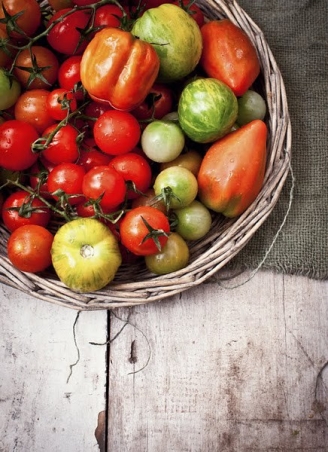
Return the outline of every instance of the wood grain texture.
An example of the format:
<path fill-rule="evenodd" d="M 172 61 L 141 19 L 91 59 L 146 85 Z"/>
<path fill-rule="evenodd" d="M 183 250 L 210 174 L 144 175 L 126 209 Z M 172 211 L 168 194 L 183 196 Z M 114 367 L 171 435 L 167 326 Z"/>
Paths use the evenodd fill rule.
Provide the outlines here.
<path fill-rule="evenodd" d="M 328 283 L 299 277 L 260 272 L 246 284 L 233 289 L 220 288 L 217 284 L 206 284 L 165 302 L 114 311 L 111 322 L 111 337 L 118 335 L 111 343 L 110 352 L 108 415 L 108 451 L 212 452 L 299 451 L 327 451 L 328 435 L 326 406 L 328 402 L 328 373 L 325 366 L 328 359 Z"/>
<path fill-rule="evenodd" d="M 41 301 L 25 295 L 19 291 L 0 285 L 0 328 L 1 332 L 0 355 L 0 452 L 64 452 L 88 452 L 100 450 L 95 435 L 98 419 L 98 414 L 104 411 L 106 406 L 106 347 L 92 345 L 88 342 L 106 342 L 107 334 L 107 313 L 103 311 L 81 313 L 76 324 L 75 336 L 80 355 L 77 364 L 78 352 L 74 341 L 73 328 L 77 313 L 72 310 Z M 70 377 L 70 365 L 75 364 Z"/>

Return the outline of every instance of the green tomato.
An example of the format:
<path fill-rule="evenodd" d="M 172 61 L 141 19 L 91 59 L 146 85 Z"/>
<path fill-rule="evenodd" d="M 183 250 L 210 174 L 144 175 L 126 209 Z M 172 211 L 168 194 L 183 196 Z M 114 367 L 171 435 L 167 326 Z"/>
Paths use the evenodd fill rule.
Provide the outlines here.
<path fill-rule="evenodd" d="M 187 244 L 183 238 L 177 233 L 173 232 L 169 236 L 167 241 L 165 245 L 159 253 L 145 256 L 145 262 L 148 269 L 153 273 L 160 275 L 171 273 L 182 269 L 186 267 L 188 263 L 190 255 L 189 249 Z"/>
<path fill-rule="evenodd" d="M 185 137 L 179 125 L 171 121 L 155 120 L 147 125 L 142 134 L 141 139 L 141 146 L 143 151 L 147 156 L 149 158 L 155 162 L 159 163 L 164 162 L 168 162 L 178 157 L 184 148 L 185 142 Z"/>
<path fill-rule="evenodd" d="M 258 119 L 263 120 L 266 114 L 266 104 L 264 98 L 258 93 L 249 89 L 245 94 L 238 99 L 238 114 L 236 122 L 241 126 L 247 124 L 253 120 Z"/>
<path fill-rule="evenodd" d="M 162 195 L 164 203 L 170 208 L 174 209 L 187 206 L 197 197 L 198 187 L 197 179 L 193 173 L 186 168 L 178 166 L 172 166 L 161 171 L 157 176 L 153 186 L 156 196 Z"/>
<path fill-rule="evenodd" d="M 233 92 L 225 83 L 213 78 L 198 78 L 185 86 L 181 94 L 178 105 L 178 114 L 180 126 L 187 136 L 192 140 L 199 143 L 210 143 L 215 141 L 227 134 L 231 129 L 236 120 L 238 112 L 238 104 L 237 99 Z"/>
<path fill-rule="evenodd" d="M 2 68 L 0 68 L 0 110 L 5 110 L 11 107 L 15 104 L 19 97 L 21 92 L 21 87 L 16 79 L 7 75 L 6 71 Z"/>
<path fill-rule="evenodd" d="M 192 72 L 197 65 L 200 59 L 202 51 L 202 36 L 199 27 L 194 19 L 183 9 L 173 4 L 166 3 L 155 8 L 151 8 L 145 11 L 135 22 L 132 29 L 132 34 L 137 37 L 152 44 L 160 60 L 160 65 L 158 81 L 163 82 L 169 82 L 181 80 Z"/>
<path fill-rule="evenodd" d="M 66 223 L 58 229 L 54 237 L 51 251 L 52 259 L 52 263 L 58 277 L 65 285 L 74 290 L 82 293 L 95 291 L 104 287 L 113 280 L 118 269 L 122 262 L 122 258 L 117 240 L 109 228 L 99 221 L 92 218 L 80 218 Z"/>
<path fill-rule="evenodd" d="M 191 204 L 183 208 L 178 209 L 174 210 L 178 223 L 175 230 L 180 236 L 186 240 L 197 240 L 205 236 L 209 231 L 211 227 L 212 223 L 212 217 L 210 212 L 208 208 L 204 206 L 200 201 L 194 200 Z"/>

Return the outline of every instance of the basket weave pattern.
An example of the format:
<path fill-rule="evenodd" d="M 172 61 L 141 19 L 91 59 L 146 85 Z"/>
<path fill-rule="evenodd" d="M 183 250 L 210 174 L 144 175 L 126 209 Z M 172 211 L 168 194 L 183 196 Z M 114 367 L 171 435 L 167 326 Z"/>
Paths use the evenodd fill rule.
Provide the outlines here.
<path fill-rule="evenodd" d="M 34 274 L 23 273 L 13 268 L 6 256 L 6 243 L 9 235 L 5 228 L 0 224 L 0 282 L 15 288 L 42 300 L 79 310 L 111 309 L 118 307 L 127 307 L 157 301 L 177 294 L 204 282 L 227 264 L 246 244 L 271 213 L 278 199 L 289 170 L 291 145 L 291 129 L 286 96 L 283 80 L 274 58 L 262 32 L 236 2 L 227 0 L 200 0 L 195 2 L 201 7 L 207 18 L 212 19 L 227 17 L 246 32 L 257 49 L 261 65 L 261 77 L 263 94 L 267 103 L 268 147 L 268 159 L 264 185 L 255 202 L 238 218 L 231 220 L 217 216 L 210 231 L 205 238 L 192 244 L 190 249 L 191 257 L 189 265 L 182 270 L 163 276 L 154 276 L 142 264 L 124 265 L 119 269 L 113 282 L 104 289 L 94 293 L 80 294 L 70 290 L 60 282 L 54 273 Z"/>

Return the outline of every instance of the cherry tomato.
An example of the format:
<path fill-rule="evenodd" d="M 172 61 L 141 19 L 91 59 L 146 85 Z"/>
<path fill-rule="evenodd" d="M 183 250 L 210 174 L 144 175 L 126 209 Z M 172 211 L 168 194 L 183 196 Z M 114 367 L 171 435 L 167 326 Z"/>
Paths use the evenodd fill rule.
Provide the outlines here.
<path fill-rule="evenodd" d="M 77 142 L 78 135 L 78 131 L 74 127 L 69 124 L 60 127 L 58 131 L 56 132 L 48 146 L 42 152 L 43 157 L 53 164 L 59 164 L 65 162 L 76 162 L 79 156 L 79 146 Z M 54 132 L 58 124 L 53 124 L 55 125 L 49 127 L 43 132 L 42 136 L 46 138 L 48 136 Z"/>
<path fill-rule="evenodd" d="M 7 30 L 10 37 L 14 37 L 15 39 L 24 38 L 27 36 L 31 37 L 37 30 L 41 22 L 41 9 L 37 0 L 2 0 L 0 7 L 0 19 L 4 20 L 6 16 L 4 10 L 6 10 L 7 14 L 12 17 L 9 19 L 15 23 L 19 30 L 13 30 L 12 27 L 4 23 L 0 23 L 0 28 Z"/>
<path fill-rule="evenodd" d="M 66 8 L 56 12 L 48 22 L 48 29 L 55 21 L 59 21 L 50 30 L 47 36 L 48 42 L 52 49 L 60 53 L 67 55 L 82 54 L 86 47 L 87 43 L 87 39 L 82 35 L 82 31 L 87 27 L 90 18 L 89 14 L 82 10 L 78 10 L 76 11 L 70 8 Z"/>
<path fill-rule="evenodd" d="M 253 90 L 247 90 L 238 100 L 238 114 L 236 122 L 240 126 L 244 125 L 256 119 L 260 119 L 263 120 L 266 114 L 266 104 L 264 98 L 257 92 Z"/>
<path fill-rule="evenodd" d="M 81 55 L 74 55 L 69 57 L 61 63 L 58 72 L 58 82 L 60 87 L 70 91 L 74 92 L 76 99 L 81 100 L 83 97 L 83 92 L 80 88 L 81 81 L 80 72 L 80 65 L 82 57 Z"/>
<path fill-rule="evenodd" d="M 0 47 L 0 67 L 6 67 L 12 61 L 12 57 L 11 52 L 7 49 Z M 8 39 L 8 35 L 5 29 L 1 28 L 0 29 L 0 43 L 6 43 Z"/>
<path fill-rule="evenodd" d="M 92 138 L 88 138 L 83 141 L 81 145 L 79 158 L 77 163 L 83 166 L 86 172 L 92 168 L 96 166 L 104 165 L 108 165 L 110 161 L 111 161 L 113 157 L 106 154 L 99 150 L 96 146 Z"/>
<path fill-rule="evenodd" d="M 44 199 L 52 199 L 52 196 L 50 194 L 48 186 L 48 176 L 50 172 L 55 166 L 54 164 L 49 162 L 41 156 L 31 167 L 29 171 L 29 181 L 31 188 L 41 195 Z"/>
<path fill-rule="evenodd" d="M 11 193 L 4 201 L 2 209 L 2 219 L 4 224 L 10 232 L 12 232 L 19 227 L 26 224 L 37 224 L 46 227 L 50 221 L 51 215 L 51 211 L 42 201 L 35 197 L 33 197 L 23 190 L 18 190 L 18 191 Z"/>
<path fill-rule="evenodd" d="M 20 51 L 15 62 L 14 74 L 22 86 L 26 89 L 49 89 L 56 82 L 58 73 L 59 65 L 58 59 L 54 52 L 46 47 L 37 45 L 35 45 L 28 49 L 24 49 Z"/>
<path fill-rule="evenodd" d="M 120 19 L 123 17 L 123 13 L 121 9 L 116 5 L 111 4 L 107 4 L 97 8 L 95 15 L 94 27 L 116 27 L 116 28 L 120 27 L 121 21 Z"/>
<path fill-rule="evenodd" d="M 172 110 L 173 102 L 173 90 L 166 85 L 162 84 L 154 84 L 149 93 L 144 100 L 136 109 L 132 110 L 132 114 L 139 120 L 144 120 L 152 118 L 157 119 L 161 119 Z"/>
<path fill-rule="evenodd" d="M 9 77 L 7 73 L 4 68 L 0 68 L 0 110 L 7 110 L 14 106 L 21 93 L 21 86 L 15 78 Z"/>
<path fill-rule="evenodd" d="M 32 144 L 39 138 L 39 134 L 33 126 L 23 121 L 13 119 L 15 120 L 9 120 L 0 125 L 0 166 L 6 169 L 14 171 L 22 171 L 27 169 L 36 162 L 38 155 L 32 151 Z"/>
<path fill-rule="evenodd" d="M 69 204 L 74 205 L 79 203 L 83 201 L 84 197 L 82 195 L 82 183 L 85 172 L 83 168 L 79 165 L 72 163 L 62 163 L 55 166 L 50 172 L 48 176 L 48 188 L 54 199 L 57 200 L 60 198 L 60 193 L 57 191 L 64 193 L 68 198 L 67 200 Z"/>
<path fill-rule="evenodd" d="M 71 8 L 74 6 L 72 0 L 48 0 L 48 2 L 51 7 L 54 11 L 58 11 L 63 9 L 66 8 Z"/>
<path fill-rule="evenodd" d="M 146 159 L 139 154 L 131 152 L 125 154 L 116 156 L 110 161 L 110 165 L 123 176 L 124 180 L 132 185 L 128 191 L 127 194 L 128 199 L 133 199 L 140 196 L 140 193 L 144 193 L 150 186 L 152 178 L 152 171 L 150 165 Z"/>
<path fill-rule="evenodd" d="M 56 88 L 49 93 L 47 99 L 46 103 L 46 107 L 48 112 L 56 121 L 60 121 L 66 118 L 69 113 L 74 112 L 77 108 L 77 101 L 74 94 L 70 91 L 63 88 Z"/>
<path fill-rule="evenodd" d="M 14 107 L 14 111 L 15 119 L 20 120 L 26 122 L 30 124 L 36 129 L 39 134 L 41 134 L 49 127 L 54 124 L 55 124 L 55 120 L 50 116 L 46 107 L 46 103 L 49 91 L 44 89 L 34 89 L 23 92 L 18 99 Z"/>
<path fill-rule="evenodd" d="M 202 11 L 198 5 L 190 0 L 178 0 L 173 2 L 173 3 L 182 8 L 187 12 L 188 12 L 191 17 L 195 20 L 199 27 L 201 27 L 205 22 L 204 15 Z"/>
<path fill-rule="evenodd" d="M 188 245 L 184 239 L 177 233 L 174 232 L 170 234 L 166 243 L 160 252 L 151 255 L 145 256 L 145 262 L 147 267 L 151 272 L 159 275 L 168 274 L 182 269 L 186 267 L 188 263 L 190 254 Z"/>
<path fill-rule="evenodd" d="M 15 230 L 10 236 L 8 240 L 7 247 L 8 257 L 13 266 L 24 272 L 38 273 L 47 269 L 52 263 L 50 252 L 53 240 L 53 235 L 45 227 L 37 225 L 23 225 Z"/>
<path fill-rule="evenodd" d="M 134 208 L 141 206 L 150 206 L 156 208 L 162 212 L 166 214 L 167 213 L 167 209 L 165 205 L 161 200 L 156 197 L 154 189 L 151 186 L 149 189 L 145 191 L 145 193 L 137 198 L 133 199 L 131 207 Z"/>
<path fill-rule="evenodd" d="M 120 223 L 119 230 L 122 244 L 134 254 L 144 256 L 157 253 L 161 250 L 166 243 L 170 232 L 170 228 L 169 221 L 166 215 L 154 207 L 146 206 L 140 206 L 127 212 Z"/>
<path fill-rule="evenodd" d="M 212 217 L 210 212 L 208 208 L 204 206 L 200 201 L 194 200 L 192 203 L 185 207 L 178 209 L 174 210 L 178 223 L 175 230 L 180 236 L 186 240 L 197 240 L 205 236 L 209 231 L 211 227 L 212 223 Z"/>
<path fill-rule="evenodd" d="M 160 171 L 166 168 L 173 166 L 180 166 L 185 168 L 189 170 L 196 176 L 197 176 L 202 161 L 202 157 L 200 153 L 194 150 L 189 150 L 182 153 L 175 159 L 168 162 L 164 162 L 160 164 Z"/>
<path fill-rule="evenodd" d="M 138 121 L 131 113 L 117 110 L 109 110 L 100 115 L 100 116 L 96 121 L 94 125 L 94 139 L 99 148 L 104 152 L 111 155 L 117 155 L 126 153 L 132 150 L 138 144 L 140 137 L 140 127 Z"/>
<path fill-rule="evenodd" d="M 87 199 L 98 200 L 101 207 L 105 209 L 117 208 L 125 200 L 126 192 L 126 185 L 123 176 L 112 167 L 103 165 L 104 166 L 98 166 L 91 169 L 86 173 L 83 179 L 82 192 Z"/>

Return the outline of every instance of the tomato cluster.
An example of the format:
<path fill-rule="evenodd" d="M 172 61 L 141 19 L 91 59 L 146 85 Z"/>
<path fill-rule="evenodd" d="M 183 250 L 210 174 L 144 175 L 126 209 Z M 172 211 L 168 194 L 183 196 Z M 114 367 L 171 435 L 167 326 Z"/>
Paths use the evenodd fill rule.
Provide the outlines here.
<path fill-rule="evenodd" d="M 126 263 L 143 258 L 150 272 L 163 274 L 178 270 L 187 265 L 189 260 L 189 241 L 201 239 L 210 230 L 213 217 L 224 203 L 238 204 L 238 194 L 215 204 L 207 201 L 208 193 L 200 193 L 199 176 L 206 151 L 216 140 L 263 118 L 265 114 L 265 101 L 252 87 L 259 74 L 259 62 L 252 44 L 237 26 L 228 29 L 229 39 L 248 51 L 247 59 L 236 68 L 245 75 L 241 81 L 228 71 L 235 58 L 226 48 L 226 61 L 219 61 L 215 36 L 223 33 L 220 21 L 206 22 L 201 9 L 189 0 L 178 1 L 50 0 L 44 8 L 38 0 L 1 0 L 0 13 L 0 176 L 3 201 L 1 210 L 3 224 L 9 230 L 8 255 L 13 264 L 22 271 L 39 272 L 54 264 L 56 272 L 63 254 L 80 245 L 77 219 L 83 218 L 84 238 L 89 219 L 96 220 L 100 230 L 94 230 L 95 222 L 90 223 L 90 233 L 97 237 L 109 232 L 117 244 L 119 252 L 111 240 L 106 242 L 107 262 L 115 254 L 115 269 L 121 262 L 118 252 Z M 147 38 L 154 12 L 156 17 L 185 14 L 191 22 L 196 44 L 194 55 L 191 49 L 179 59 L 179 35 L 169 50 L 174 57 L 163 72 L 165 55 L 161 53 L 166 44 L 157 43 Z M 99 276 L 99 284 L 80 286 L 75 277 L 63 282 L 76 290 L 93 290 L 102 287 L 111 280 Z M 222 108 L 226 116 L 212 110 L 217 96 L 224 96 Z M 93 255 L 88 247 L 82 258 L 97 259 L 97 269 L 101 258 Z M 206 100 L 205 109 L 196 104 L 199 92 Z M 237 160 L 237 167 L 245 166 L 245 159 L 228 156 Z M 257 195 L 249 185 L 249 203 Z M 68 238 L 66 243 L 60 235 L 63 224 Z M 201 79 L 197 93 L 192 83 Z M 75 260 L 73 272 L 82 271 Z M 204 125 L 214 128 L 204 135 Z M 230 188 L 225 187 L 222 197 L 227 197 Z M 72 229 L 71 235 L 66 231 L 69 224 Z M 191 97 L 185 87 L 193 91 Z M 260 147 L 265 148 L 265 138 Z"/>

